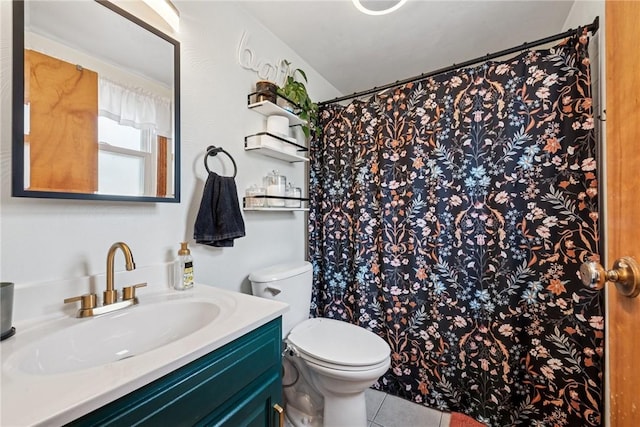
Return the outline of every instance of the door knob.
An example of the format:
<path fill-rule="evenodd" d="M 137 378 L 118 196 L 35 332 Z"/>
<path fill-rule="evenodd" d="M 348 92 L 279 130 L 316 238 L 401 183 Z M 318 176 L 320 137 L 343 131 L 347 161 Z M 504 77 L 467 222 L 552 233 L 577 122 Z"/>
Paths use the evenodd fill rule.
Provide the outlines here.
<path fill-rule="evenodd" d="M 615 283 L 616 287 L 621 294 L 630 298 L 633 298 L 640 294 L 640 267 L 635 259 L 628 257 L 623 257 L 618 259 L 614 262 L 613 269 L 606 271 L 599 263 L 592 261 L 585 261 L 580 268 L 580 274 L 583 284 L 587 287 L 598 290 L 603 288 L 606 282 L 611 282 Z"/>

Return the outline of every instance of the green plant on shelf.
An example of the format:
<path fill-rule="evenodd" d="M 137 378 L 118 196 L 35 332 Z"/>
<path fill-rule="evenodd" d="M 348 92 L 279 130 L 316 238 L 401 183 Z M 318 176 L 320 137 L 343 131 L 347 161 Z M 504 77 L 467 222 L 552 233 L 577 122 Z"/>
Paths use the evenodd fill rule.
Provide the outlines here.
<path fill-rule="evenodd" d="M 302 69 L 298 68 L 291 70 L 291 67 L 283 86 L 278 88 L 278 94 L 295 103 L 300 109 L 298 116 L 307 123 L 301 126 L 306 139 L 310 137 L 311 133 L 316 128 L 318 117 L 318 105 L 311 100 L 308 94 L 305 83 L 308 83 L 306 74 Z M 286 65 L 289 66 L 291 63 L 285 60 Z M 299 75 L 303 80 L 297 79 Z"/>

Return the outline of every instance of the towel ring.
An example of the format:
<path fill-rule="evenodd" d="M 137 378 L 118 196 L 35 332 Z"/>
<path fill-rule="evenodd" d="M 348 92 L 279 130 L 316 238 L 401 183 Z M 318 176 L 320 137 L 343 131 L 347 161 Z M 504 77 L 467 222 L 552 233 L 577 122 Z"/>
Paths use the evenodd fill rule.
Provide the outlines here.
<path fill-rule="evenodd" d="M 217 154 L 221 152 L 227 155 L 233 164 L 234 168 L 233 178 L 235 178 L 237 173 L 237 167 L 236 163 L 234 159 L 227 151 L 220 147 L 216 147 L 212 145 L 207 148 L 207 154 L 204 159 L 204 164 L 207 172 L 211 173 L 210 169 L 209 169 L 207 161 L 210 156 L 213 157 L 217 155 Z"/>

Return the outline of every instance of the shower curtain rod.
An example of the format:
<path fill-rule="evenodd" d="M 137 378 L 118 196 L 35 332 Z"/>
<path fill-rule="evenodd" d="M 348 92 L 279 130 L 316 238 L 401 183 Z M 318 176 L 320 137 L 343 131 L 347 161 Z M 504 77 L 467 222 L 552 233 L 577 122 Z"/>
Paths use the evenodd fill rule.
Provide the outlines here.
<path fill-rule="evenodd" d="M 524 50 L 542 45 L 574 35 L 577 29 L 570 29 L 564 32 L 531 42 L 526 42 L 519 46 L 492 53 L 458 64 L 454 64 L 450 66 L 416 76 L 378 87 L 359 92 L 325 101 L 319 102 L 318 105 L 321 106 L 372 94 L 391 88 L 413 82 L 432 76 L 462 68 L 482 62 L 519 52 Z M 597 16 L 591 24 L 584 26 L 585 29 L 595 35 L 599 28 L 599 17 Z"/>

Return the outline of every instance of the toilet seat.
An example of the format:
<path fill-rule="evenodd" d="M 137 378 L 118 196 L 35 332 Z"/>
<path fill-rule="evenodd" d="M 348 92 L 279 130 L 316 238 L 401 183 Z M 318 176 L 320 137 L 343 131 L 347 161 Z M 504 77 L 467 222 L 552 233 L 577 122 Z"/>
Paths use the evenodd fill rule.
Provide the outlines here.
<path fill-rule="evenodd" d="M 286 341 L 300 357 L 312 363 L 330 369 L 346 371 L 367 371 L 379 368 L 389 363 L 390 349 L 388 344 L 381 338 L 375 334 L 361 327 L 342 321 L 325 318 L 312 318 L 301 323 L 293 328 L 287 337 Z"/>
<path fill-rule="evenodd" d="M 292 346 L 298 357 L 299 357 L 308 363 L 327 369 L 338 371 L 361 372 L 377 370 L 383 367 L 388 367 L 390 362 L 388 357 L 382 361 L 374 365 L 360 366 L 352 366 L 348 365 L 331 363 L 321 360 L 301 351 L 296 346 Z"/>

